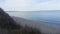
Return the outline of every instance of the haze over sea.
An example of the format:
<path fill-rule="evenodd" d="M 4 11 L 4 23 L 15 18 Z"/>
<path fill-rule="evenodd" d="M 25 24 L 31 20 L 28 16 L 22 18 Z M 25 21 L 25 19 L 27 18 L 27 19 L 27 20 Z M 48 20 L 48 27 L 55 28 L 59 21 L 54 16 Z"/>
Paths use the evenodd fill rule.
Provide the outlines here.
<path fill-rule="evenodd" d="M 50 24 L 58 26 L 60 26 L 60 10 L 52 10 L 48 11 L 7 11 L 8 14 L 12 16 L 21 17 L 27 19 L 33 20 L 36 21 L 40 21 L 38 22 L 42 21 L 43 23 Z"/>

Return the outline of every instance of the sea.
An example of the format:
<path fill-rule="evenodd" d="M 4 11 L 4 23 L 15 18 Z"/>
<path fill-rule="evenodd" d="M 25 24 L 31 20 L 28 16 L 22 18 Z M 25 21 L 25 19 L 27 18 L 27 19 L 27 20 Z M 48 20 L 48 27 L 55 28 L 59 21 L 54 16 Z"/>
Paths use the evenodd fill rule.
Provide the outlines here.
<path fill-rule="evenodd" d="M 7 13 L 11 16 L 19 17 L 32 20 L 35 21 L 41 22 L 40 21 L 47 24 L 52 24 L 53 25 L 60 26 L 60 10 L 42 10 L 40 11 L 6 11 L 6 13 Z"/>

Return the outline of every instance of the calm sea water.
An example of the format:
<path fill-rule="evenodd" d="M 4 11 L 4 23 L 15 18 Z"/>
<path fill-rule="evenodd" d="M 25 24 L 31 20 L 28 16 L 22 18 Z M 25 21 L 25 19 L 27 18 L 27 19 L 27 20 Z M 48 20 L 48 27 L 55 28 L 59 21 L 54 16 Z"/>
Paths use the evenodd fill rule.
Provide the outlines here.
<path fill-rule="evenodd" d="M 11 12 L 13 11 L 9 12 L 7 12 L 9 15 L 14 16 L 26 18 L 26 19 L 30 19 L 36 21 L 41 21 L 45 23 L 56 25 L 60 26 L 60 11 L 28 11 L 30 12 L 26 11 L 25 12 L 19 11 L 21 12 L 17 11 Z"/>

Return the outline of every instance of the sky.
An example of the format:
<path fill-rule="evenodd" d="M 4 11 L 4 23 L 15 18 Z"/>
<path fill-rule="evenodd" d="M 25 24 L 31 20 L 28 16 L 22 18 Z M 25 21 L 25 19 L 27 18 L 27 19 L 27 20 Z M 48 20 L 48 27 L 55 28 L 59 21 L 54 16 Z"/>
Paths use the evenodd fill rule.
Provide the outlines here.
<path fill-rule="evenodd" d="M 47 10 L 60 10 L 60 0 L 0 0 L 0 7 L 2 8 L 6 11 L 34 11 Z"/>

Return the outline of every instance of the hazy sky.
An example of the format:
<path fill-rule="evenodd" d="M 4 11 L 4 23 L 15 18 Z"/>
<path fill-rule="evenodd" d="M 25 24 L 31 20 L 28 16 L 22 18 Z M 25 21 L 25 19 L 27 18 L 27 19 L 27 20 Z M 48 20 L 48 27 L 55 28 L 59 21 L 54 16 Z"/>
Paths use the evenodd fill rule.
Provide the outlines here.
<path fill-rule="evenodd" d="M 60 10 L 60 0 L 0 0 L 0 8 L 1 6 L 4 10 L 9 11 L 33 11 L 46 10 Z"/>

